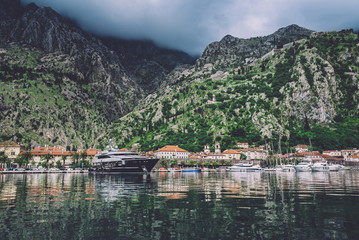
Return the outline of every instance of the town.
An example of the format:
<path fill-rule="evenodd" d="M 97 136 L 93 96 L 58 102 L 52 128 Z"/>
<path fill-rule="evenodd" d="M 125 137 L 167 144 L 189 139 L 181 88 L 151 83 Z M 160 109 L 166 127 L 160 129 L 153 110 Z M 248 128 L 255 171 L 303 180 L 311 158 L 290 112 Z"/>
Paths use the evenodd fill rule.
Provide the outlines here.
<path fill-rule="evenodd" d="M 154 151 L 144 152 L 138 152 L 141 155 L 160 159 L 155 169 L 160 167 L 177 166 L 203 166 L 212 168 L 220 166 L 231 166 L 239 162 L 256 164 L 267 167 L 274 167 L 280 164 L 296 164 L 302 161 L 325 162 L 332 164 L 340 164 L 346 166 L 355 166 L 359 165 L 359 150 L 355 148 L 342 150 L 326 150 L 321 153 L 317 151 L 312 151 L 308 145 L 297 145 L 292 148 L 294 152 L 283 154 L 274 153 L 263 146 L 257 147 L 251 146 L 247 143 L 237 143 L 233 148 L 222 151 L 218 142 L 212 147 L 206 144 L 202 152 L 193 153 L 174 145 L 168 145 Z M 47 168 L 87 168 L 92 166 L 92 161 L 101 150 L 92 148 L 88 149 L 82 149 L 75 151 L 67 151 L 63 146 L 44 146 L 38 145 L 28 152 L 23 145 L 12 142 L 0 143 L 0 169 L 27 168 L 34 168 L 38 167 Z M 123 148 L 117 151 L 131 151 Z M 212 153 L 211 149 L 214 149 Z"/>

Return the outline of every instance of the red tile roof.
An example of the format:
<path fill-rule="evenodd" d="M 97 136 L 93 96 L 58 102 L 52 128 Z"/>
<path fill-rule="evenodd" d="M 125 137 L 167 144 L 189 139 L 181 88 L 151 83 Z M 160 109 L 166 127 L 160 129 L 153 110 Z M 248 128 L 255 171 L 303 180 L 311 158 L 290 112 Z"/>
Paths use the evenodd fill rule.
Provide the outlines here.
<path fill-rule="evenodd" d="M 19 144 L 12 142 L 8 143 L 4 142 L 6 143 L 0 143 L 0 146 L 21 146 Z"/>
<path fill-rule="evenodd" d="M 228 150 L 226 150 L 222 153 L 225 154 L 240 154 L 240 152 L 236 150 L 230 149 Z"/>
<path fill-rule="evenodd" d="M 185 150 L 178 147 L 179 146 L 168 145 L 164 147 L 157 150 L 159 152 L 189 152 Z"/>

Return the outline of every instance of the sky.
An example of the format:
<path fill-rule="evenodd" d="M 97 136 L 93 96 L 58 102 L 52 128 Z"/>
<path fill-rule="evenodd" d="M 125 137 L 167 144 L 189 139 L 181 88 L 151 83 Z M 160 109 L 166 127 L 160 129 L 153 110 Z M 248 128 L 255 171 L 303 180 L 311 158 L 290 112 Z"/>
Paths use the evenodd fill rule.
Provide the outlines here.
<path fill-rule="evenodd" d="M 227 34 L 241 38 L 246 38 L 269 35 L 282 27 L 294 24 L 316 31 L 328 31 L 352 28 L 358 31 L 359 27 L 359 0 L 353 0 L 227 0 L 21 0 L 24 5 L 33 2 L 37 5 L 51 7 L 62 15 L 74 20 L 85 30 L 98 35 L 140 40 L 153 40 L 158 46 L 184 51 L 192 55 L 201 55 L 207 45 L 212 42 L 221 40 Z"/>

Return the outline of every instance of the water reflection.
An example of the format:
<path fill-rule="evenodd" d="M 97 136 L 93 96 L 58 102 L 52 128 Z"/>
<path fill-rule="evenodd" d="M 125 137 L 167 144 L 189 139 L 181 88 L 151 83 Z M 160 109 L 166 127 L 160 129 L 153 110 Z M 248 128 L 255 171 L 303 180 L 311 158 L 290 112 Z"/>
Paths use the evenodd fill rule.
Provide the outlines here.
<path fill-rule="evenodd" d="M 175 173 L 156 173 L 149 175 L 99 175 L 76 174 L 0 175 L 0 230 L 4 239 L 201 239 L 261 239 L 266 238 L 293 239 L 355 239 L 359 233 L 356 227 L 359 223 L 359 172 L 301 173 L 262 173 L 258 172 L 248 173 Z"/>

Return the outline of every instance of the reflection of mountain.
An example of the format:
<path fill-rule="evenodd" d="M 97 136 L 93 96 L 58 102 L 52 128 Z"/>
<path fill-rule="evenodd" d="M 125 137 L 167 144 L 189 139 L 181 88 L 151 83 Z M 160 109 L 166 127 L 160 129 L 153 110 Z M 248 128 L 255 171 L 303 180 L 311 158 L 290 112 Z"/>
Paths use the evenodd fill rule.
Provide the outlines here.
<path fill-rule="evenodd" d="M 112 201 L 116 200 L 121 197 L 132 197 L 135 195 L 142 193 L 147 193 L 155 185 L 155 181 L 151 177 L 150 175 L 142 174 L 97 174 L 94 176 L 95 180 L 95 188 L 98 195 L 107 201 Z"/>

